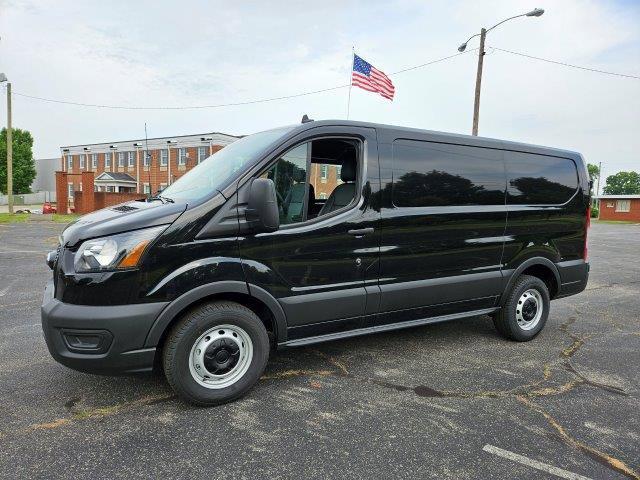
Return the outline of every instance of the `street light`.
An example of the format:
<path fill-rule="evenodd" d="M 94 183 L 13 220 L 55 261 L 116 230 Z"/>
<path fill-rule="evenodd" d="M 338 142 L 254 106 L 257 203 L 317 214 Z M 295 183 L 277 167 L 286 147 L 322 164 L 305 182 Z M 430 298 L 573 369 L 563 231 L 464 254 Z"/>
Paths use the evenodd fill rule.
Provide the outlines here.
<path fill-rule="evenodd" d="M 7 76 L 3 73 L 0 73 L 0 83 L 7 83 L 6 90 L 7 88 L 7 168 L 7 187 L 8 207 L 8 211 L 11 215 L 13 212 L 13 191 L 12 154 L 12 119 L 11 96 L 11 84 L 8 80 Z"/>
<path fill-rule="evenodd" d="M 480 43 L 478 57 L 478 62 L 474 104 L 474 113 L 472 131 L 472 135 L 477 136 L 478 132 L 479 110 L 480 95 L 483 64 L 483 58 L 485 54 L 485 50 L 484 49 L 486 34 L 500 25 L 510 20 L 521 17 L 539 17 L 544 14 L 544 9 L 536 8 L 533 10 L 523 14 L 513 16 L 503 20 L 488 29 L 482 28 L 480 33 L 473 35 L 466 41 L 458 47 L 458 52 L 464 52 L 470 40 L 480 35 Z"/>

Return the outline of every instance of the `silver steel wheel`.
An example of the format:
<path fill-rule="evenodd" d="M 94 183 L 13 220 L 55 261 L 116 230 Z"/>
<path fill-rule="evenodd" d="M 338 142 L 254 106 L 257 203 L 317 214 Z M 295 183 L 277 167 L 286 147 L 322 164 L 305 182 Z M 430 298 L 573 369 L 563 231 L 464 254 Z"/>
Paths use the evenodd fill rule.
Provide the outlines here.
<path fill-rule="evenodd" d="M 251 339 L 245 330 L 237 326 L 225 324 L 214 327 L 208 330 L 197 339 L 192 348 L 189 357 L 189 364 L 190 372 L 194 380 L 203 387 L 211 389 L 222 389 L 234 384 L 245 374 L 251 364 L 253 356 L 253 345 Z"/>
<path fill-rule="evenodd" d="M 535 289 L 528 289 L 520 297 L 516 306 L 516 320 L 521 329 L 526 330 L 531 330 L 537 326 L 543 314 L 544 305 L 542 295 Z"/>

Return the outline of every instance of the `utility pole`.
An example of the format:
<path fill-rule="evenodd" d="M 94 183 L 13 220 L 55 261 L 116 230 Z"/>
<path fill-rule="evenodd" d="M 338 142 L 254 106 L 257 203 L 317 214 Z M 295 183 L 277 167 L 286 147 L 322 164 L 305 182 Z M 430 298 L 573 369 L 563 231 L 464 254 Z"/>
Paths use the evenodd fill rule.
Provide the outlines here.
<path fill-rule="evenodd" d="M 478 55 L 478 61 L 476 81 L 474 105 L 474 112 L 472 130 L 472 135 L 477 137 L 478 131 L 480 102 L 481 84 L 482 79 L 483 61 L 485 53 L 485 47 L 486 29 L 482 27 L 480 35 L 480 43 Z"/>
<path fill-rule="evenodd" d="M 464 52 L 470 40 L 478 36 L 480 37 L 480 43 L 478 55 L 478 63 L 476 81 L 475 91 L 474 112 L 472 130 L 472 135 L 477 137 L 478 133 L 479 113 L 481 85 L 483 66 L 483 60 L 485 53 L 485 42 L 486 34 L 500 25 L 512 19 L 523 17 L 539 17 L 545 13 L 543 9 L 536 8 L 529 12 L 504 19 L 488 29 L 482 28 L 480 33 L 473 35 L 457 48 L 460 53 Z"/>
<path fill-rule="evenodd" d="M 601 175 L 602 167 L 602 163 L 601 161 L 599 162 L 597 182 L 596 189 L 596 197 L 600 196 L 599 195 L 599 190 Z M 596 198 L 596 203 L 599 209 L 600 202 L 598 198 Z"/>
<path fill-rule="evenodd" d="M 12 162 L 12 118 L 11 95 L 11 83 L 7 81 L 7 136 L 6 134 L 7 142 L 7 185 L 8 207 L 8 212 L 13 215 L 13 195 Z"/>

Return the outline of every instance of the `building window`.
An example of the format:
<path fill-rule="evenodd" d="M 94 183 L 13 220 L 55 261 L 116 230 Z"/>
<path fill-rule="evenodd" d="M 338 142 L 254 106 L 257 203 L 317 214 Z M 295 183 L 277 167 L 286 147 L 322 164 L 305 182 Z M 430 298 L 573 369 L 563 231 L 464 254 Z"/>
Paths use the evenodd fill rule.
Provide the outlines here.
<path fill-rule="evenodd" d="M 205 159 L 206 157 L 207 150 L 205 149 L 208 147 L 198 147 L 198 163 L 199 163 Z"/>
<path fill-rule="evenodd" d="M 94 153 L 92 155 L 92 167 L 93 169 L 97 169 L 98 165 L 98 154 Z"/>
<path fill-rule="evenodd" d="M 118 152 L 118 167 L 124 167 L 125 163 L 125 156 L 124 152 Z"/>
<path fill-rule="evenodd" d="M 150 194 L 151 192 L 151 188 L 149 183 L 144 183 L 143 189 L 143 193 L 146 194 Z"/>
<path fill-rule="evenodd" d="M 328 174 L 328 165 L 326 164 L 322 164 L 320 167 L 320 173 L 321 183 L 325 183 L 327 182 Z"/>
<path fill-rule="evenodd" d="M 67 161 L 68 171 L 71 171 L 73 168 L 73 156 L 69 154 L 68 156 L 67 154 Z"/>
<path fill-rule="evenodd" d="M 109 153 L 105 153 L 105 169 L 111 167 L 111 158 L 112 156 L 110 152 Z"/>
<path fill-rule="evenodd" d="M 327 194 L 323 192 L 319 194 L 319 199 L 326 200 L 327 198 Z"/>
<path fill-rule="evenodd" d="M 179 148 L 178 153 L 178 165 L 185 165 L 187 156 L 186 148 Z"/>
<path fill-rule="evenodd" d="M 168 151 L 167 149 L 163 149 L 161 150 L 160 161 L 160 166 L 166 167 L 168 164 Z"/>
<path fill-rule="evenodd" d="M 80 157 L 80 169 L 84 169 L 85 168 L 86 160 L 86 154 L 81 154 Z"/>
<path fill-rule="evenodd" d="M 106 186 L 106 191 L 109 192 L 113 192 L 115 191 L 115 187 L 113 186 Z"/>
<path fill-rule="evenodd" d="M 73 183 L 68 183 L 68 195 L 69 199 L 73 199 L 74 197 L 74 187 Z"/>
<path fill-rule="evenodd" d="M 630 212 L 630 205 L 631 201 L 628 199 L 626 200 L 617 200 L 616 203 L 615 212 Z"/>
<path fill-rule="evenodd" d="M 128 168 L 133 168 L 135 163 L 134 160 L 134 152 L 128 152 L 127 155 Z"/>
<path fill-rule="evenodd" d="M 147 150 L 145 153 L 144 151 L 143 164 L 146 168 L 147 167 L 150 165 L 151 156 L 149 152 Z"/>

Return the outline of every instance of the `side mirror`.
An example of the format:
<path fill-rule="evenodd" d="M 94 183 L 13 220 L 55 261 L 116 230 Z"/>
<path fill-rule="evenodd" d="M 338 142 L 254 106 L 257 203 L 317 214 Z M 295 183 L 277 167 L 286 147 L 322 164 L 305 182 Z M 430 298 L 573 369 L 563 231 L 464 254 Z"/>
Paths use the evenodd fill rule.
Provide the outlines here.
<path fill-rule="evenodd" d="M 250 188 L 248 203 L 245 213 L 247 221 L 254 232 L 259 233 L 276 231 L 279 227 L 280 220 L 275 187 L 274 183 L 271 179 L 257 178 L 252 181 Z"/>

